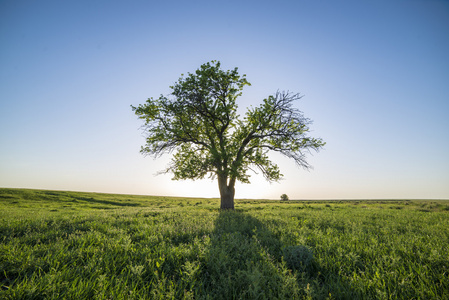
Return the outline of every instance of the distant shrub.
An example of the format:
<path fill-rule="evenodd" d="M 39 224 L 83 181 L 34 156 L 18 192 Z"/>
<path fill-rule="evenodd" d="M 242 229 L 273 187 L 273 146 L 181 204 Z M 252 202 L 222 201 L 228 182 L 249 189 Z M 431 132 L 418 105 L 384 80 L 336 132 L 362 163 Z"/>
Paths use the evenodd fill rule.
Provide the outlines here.
<path fill-rule="evenodd" d="M 280 196 L 281 200 L 282 201 L 288 201 L 289 200 L 289 196 L 288 198 L 287 194 L 283 194 Z"/>
<path fill-rule="evenodd" d="M 288 246 L 283 249 L 283 256 L 288 268 L 292 270 L 297 270 L 301 272 L 306 272 L 306 271 L 310 272 L 313 270 L 315 262 L 313 252 L 309 247 L 302 245 L 295 246 Z"/>

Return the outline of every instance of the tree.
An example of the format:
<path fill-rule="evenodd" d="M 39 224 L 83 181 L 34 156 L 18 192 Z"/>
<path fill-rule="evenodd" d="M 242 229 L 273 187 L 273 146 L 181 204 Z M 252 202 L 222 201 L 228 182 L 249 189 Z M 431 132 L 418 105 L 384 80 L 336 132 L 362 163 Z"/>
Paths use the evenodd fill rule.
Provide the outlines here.
<path fill-rule="evenodd" d="M 279 91 L 265 99 L 259 107 L 249 108 L 243 118 L 238 117 L 236 100 L 245 86 L 250 84 L 245 75 L 239 76 L 237 68 L 230 70 L 222 70 L 218 61 L 203 64 L 195 73 L 183 76 L 173 85 L 169 96 L 161 96 L 157 99 L 150 98 L 138 107 L 131 106 L 136 115 L 144 121 L 144 130 L 147 135 L 146 145 L 142 147 L 141 153 L 158 157 L 165 153 L 174 153 L 170 164 L 164 172 L 174 174 L 173 180 L 190 179 L 202 179 L 208 176 L 218 180 L 222 209 L 234 209 L 235 182 L 249 183 L 248 171 L 258 169 L 268 181 L 277 181 L 283 176 L 277 165 L 269 160 L 268 151 L 275 151 L 293 159 L 298 166 L 308 169 L 310 165 L 305 161 L 305 153 L 311 150 L 317 151 L 326 144 L 321 139 L 308 137 L 310 120 L 304 117 L 302 112 L 294 107 L 293 103 L 303 97 L 298 94 Z"/>
<path fill-rule="evenodd" d="M 289 199 L 288 195 L 287 194 L 283 194 L 280 196 L 282 202 L 283 201 L 288 201 Z"/>

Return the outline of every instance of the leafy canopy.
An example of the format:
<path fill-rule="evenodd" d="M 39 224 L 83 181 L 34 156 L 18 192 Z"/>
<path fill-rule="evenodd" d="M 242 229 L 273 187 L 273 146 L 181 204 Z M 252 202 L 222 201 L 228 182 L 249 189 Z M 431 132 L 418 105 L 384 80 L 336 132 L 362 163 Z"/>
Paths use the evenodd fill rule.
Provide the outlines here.
<path fill-rule="evenodd" d="M 201 179 L 207 176 L 221 176 L 228 179 L 233 183 L 237 180 L 249 184 L 248 170 L 260 171 L 268 181 L 278 181 L 282 176 L 278 166 L 269 160 L 268 151 L 276 151 L 294 160 L 298 166 L 310 168 L 304 157 L 310 149 L 317 150 L 326 144 L 320 139 L 307 137 L 311 121 L 303 116 L 302 112 L 294 107 L 293 103 L 302 97 L 298 94 L 279 92 L 265 99 L 259 107 L 249 108 L 243 118 L 238 117 L 236 100 L 242 93 L 243 86 L 250 85 L 245 75 L 239 76 L 237 68 L 230 70 L 222 70 L 218 61 L 203 64 L 195 73 L 183 76 L 173 85 L 169 96 L 161 96 L 157 99 L 149 98 L 145 104 L 133 108 L 137 116 L 145 121 L 144 129 L 147 135 L 146 144 L 140 151 L 144 154 L 152 155 L 157 157 L 165 153 L 175 153 L 165 172 L 172 172 L 175 179 Z"/>

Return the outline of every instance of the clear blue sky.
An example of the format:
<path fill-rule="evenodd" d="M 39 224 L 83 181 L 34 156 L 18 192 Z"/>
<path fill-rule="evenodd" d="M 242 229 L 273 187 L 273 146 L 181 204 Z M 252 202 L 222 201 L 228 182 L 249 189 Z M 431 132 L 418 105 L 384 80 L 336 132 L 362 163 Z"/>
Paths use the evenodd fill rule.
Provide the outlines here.
<path fill-rule="evenodd" d="M 304 171 L 285 158 L 273 155 L 285 177 L 280 183 L 266 183 L 260 175 L 253 175 L 252 184 L 236 186 L 236 198 L 278 198 L 283 192 L 296 199 L 409 198 L 449 198 L 449 2 L 441 0 L 301 1 L 10 1 L 0 0 L 0 187 L 32 188 L 178 196 L 219 197 L 217 183 L 213 181 L 172 181 L 170 175 L 153 176 L 169 162 L 169 155 L 157 160 L 141 156 L 139 151 L 144 139 L 139 129 L 140 123 L 129 107 L 169 92 L 169 87 L 184 73 L 195 71 L 201 64 L 211 60 L 220 60 L 224 68 L 238 67 L 253 85 L 245 89 L 239 104 L 242 113 L 248 105 L 256 106 L 265 97 L 279 90 L 288 90 L 306 95 L 296 106 L 313 120 L 312 135 L 323 138 L 327 143 L 324 150 L 308 158 L 314 170 Z"/>

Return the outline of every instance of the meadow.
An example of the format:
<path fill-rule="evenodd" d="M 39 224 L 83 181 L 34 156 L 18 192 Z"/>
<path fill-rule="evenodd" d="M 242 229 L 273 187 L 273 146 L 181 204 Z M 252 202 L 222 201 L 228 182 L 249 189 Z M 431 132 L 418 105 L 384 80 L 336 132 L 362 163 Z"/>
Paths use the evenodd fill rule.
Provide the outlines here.
<path fill-rule="evenodd" d="M 200 199 L 16 189 L 0 189 L 0 299 L 449 299 L 449 201 L 413 200 L 294 201 L 236 200 L 236 211 L 220 211 L 218 199 Z"/>

